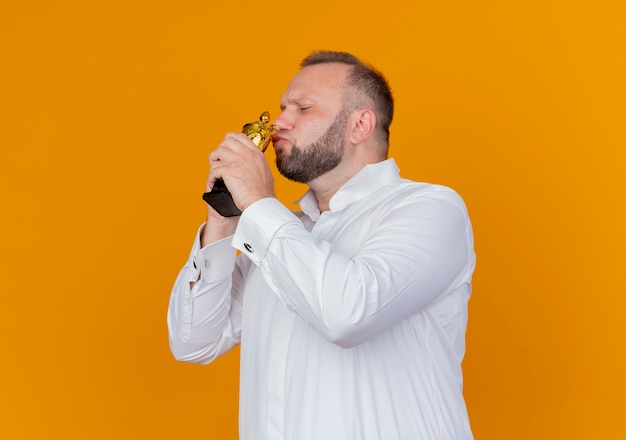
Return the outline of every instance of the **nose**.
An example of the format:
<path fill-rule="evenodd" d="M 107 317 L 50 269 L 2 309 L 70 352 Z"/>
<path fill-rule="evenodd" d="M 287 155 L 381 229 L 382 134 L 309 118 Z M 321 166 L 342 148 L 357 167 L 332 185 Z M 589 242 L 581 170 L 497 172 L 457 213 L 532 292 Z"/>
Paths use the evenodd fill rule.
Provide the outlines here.
<path fill-rule="evenodd" d="M 284 109 L 279 116 L 274 120 L 273 124 L 276 130 L 276 131 L 291 130 L 293 127 L 293 123 L 287 112 Z"/>

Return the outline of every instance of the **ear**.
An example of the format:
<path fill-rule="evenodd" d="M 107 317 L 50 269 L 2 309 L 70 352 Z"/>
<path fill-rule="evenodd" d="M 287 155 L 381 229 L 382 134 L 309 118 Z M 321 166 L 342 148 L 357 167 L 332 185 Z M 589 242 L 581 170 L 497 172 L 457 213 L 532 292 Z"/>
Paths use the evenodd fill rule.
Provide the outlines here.
<path fill-rule="evenodd" d="M 350 141 L 355 144 L 361 143 L 369 137 L 373 133 L 376 123 L 376 116 L 373 110 L 369 109 L 361 109 L 352 113 L 351 122 Z"/>

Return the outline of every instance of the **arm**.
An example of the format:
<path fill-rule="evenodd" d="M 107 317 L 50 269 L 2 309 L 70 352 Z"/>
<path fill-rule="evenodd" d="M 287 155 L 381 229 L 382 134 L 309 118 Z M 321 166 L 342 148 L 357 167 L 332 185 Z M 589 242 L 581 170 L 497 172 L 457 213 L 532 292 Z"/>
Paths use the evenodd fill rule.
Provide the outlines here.
<path fill-rule="evenodd" d="M 229 238 L 224 238 L 201 248 L 200 237 L 207 227 L 203 226 L 197 236 L 188 261 L 180 271 L 171 294 L 167 318 L 169 334 L 170 348 L 175 358 L 182 361 L 197 363 L 208 363 L 229 350 L 239 343 L 241 310 L 241 296 L 236 284 L 241 284 L 240 268 L 236 263 L 236 250 L 231 247 Z"/>
<path fill-rule="evenodd" d="M 383 217 L 369 235 L 357 244 L 345 247 L 316 239 L 294 216 L 272 199 L 266 199 L 251 205 L 242 218 L 232 243 L 261 267 L 267 281 L 287 307 L 291 308 L 327 339 L 343 347 L 355 346 L 397 322 L 419 312 L 471 274 L 474 259 L 470 225 L 461 198 L 449 197 L 450 191 L 445 197 L 433 196 L 403 203 Z M 244 244 L 252 240 L 255 252 L 250 253 Z M 353 240 L 348 229 L 345 240 Z M 356 222 L 351 226 L 358 229 L 361 223 Z"/>
<path fill-rule="evenodd" d="M 229 238 L 236 229 L 238 218 L 223 218 L 210 207 L 207 207 L 207 221 L 200 229 L 196 237 L 191 253 L 186 264 L 180 271 L 171 294 L 167 318 L 169 334 L 170 348 L 176 359 L 196 363 L 207 363 L 234 347 L 240 341 L 241 295 L 238 287 L 244 283 L 241 272 L 235 263 L 236 250 L 231 247 Z M 206 190 L 210 191 L 216 179 L 215 170 L 223 165 L 219 160 L 211 161 L 211 171 L 207 180 Z"/>
<path fill-rule="evenodd" d="M 207 222 L 200 230 L 194 243 L 190 257 L 178 276 L 171 294 L 168 312 L 168 323 L 170 347 L 176 359 L 196 363 L 208 363 L 240 342 L 242 298 L 245 271 L 250 262 L 243 259 L 236 263 L 236 250 L 230 246 L 230 238 L 237 227 L 238 217 L 224 218 L 208 206 Z M 239 208 L 243 211 L 248 203 L 259 198 L 273 196 L 273 180 L 269 167 L 262 154 L 249 137 L 241 133 L 227 133 L 221 143 L 209 156 L 211 168 L 207 181 L 206 191 L 210 191 L 217 179 L 224 179 Z"/>

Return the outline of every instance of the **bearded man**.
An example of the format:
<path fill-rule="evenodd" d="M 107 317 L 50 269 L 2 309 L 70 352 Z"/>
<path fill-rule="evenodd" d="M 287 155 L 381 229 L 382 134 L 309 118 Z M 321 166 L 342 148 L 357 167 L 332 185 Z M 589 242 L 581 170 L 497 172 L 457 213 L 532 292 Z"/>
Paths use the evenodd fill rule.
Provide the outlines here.
<path fill-rule="evenodd" d="M 389 130 L 395 105 L 388 83 L 380 72 L 347 52 L 320 51 L 306 57 L 284 93 L 272 140 L 279 172 L 287 178 L 307 184 L 309 189 L 300 201 L 300 211 L 292 212 L 276 199 L 272 174 L 264 156 L 244 133 L 228 133 L 209 157 L 211 166 L 206 189 L 222 178 L 242 214 L 238 217 L 222 217 L 209 206 L 206 223 L 199 228 L 189 259 L 179 274 L 171 295 L 168 317 L 171 350 L 178 360 L 206 364 L 240 344 L 240 402 L 239 431 L 241 439 L 336 440 L 381 440 L 472 439 L 472 435 L 462 391 L 467 309 L 475 263 L 473 233 L 465 205 L 458 193 L 444 186 L 410 181 L 401 177 L 393 159 L 388 158 Z"/>

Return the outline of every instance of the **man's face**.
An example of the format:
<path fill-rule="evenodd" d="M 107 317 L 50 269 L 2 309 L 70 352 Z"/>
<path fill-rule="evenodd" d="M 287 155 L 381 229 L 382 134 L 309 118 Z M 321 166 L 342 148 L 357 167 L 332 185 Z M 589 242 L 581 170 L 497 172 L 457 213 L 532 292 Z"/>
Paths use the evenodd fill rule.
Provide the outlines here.
<path fill-rule="evenodd" d="M 321 64 L 304 68 L 294 77 L 284 95 L 281 103 L 282 113 L 274 122 L 277 132 L 273 139 L 278 170 L 286 177 L 297 182 L 307 183 L 335 168 L 342 161 L 347 125 L 347 112 L 343 111 L 342 93 L 345 80 L 349 71 L 349 66 L 338 64 Z"/>

